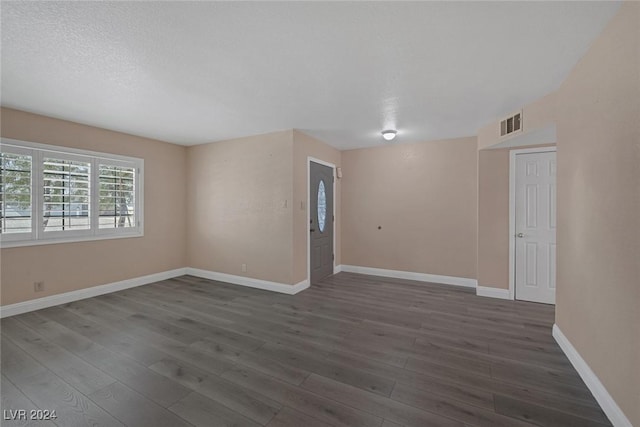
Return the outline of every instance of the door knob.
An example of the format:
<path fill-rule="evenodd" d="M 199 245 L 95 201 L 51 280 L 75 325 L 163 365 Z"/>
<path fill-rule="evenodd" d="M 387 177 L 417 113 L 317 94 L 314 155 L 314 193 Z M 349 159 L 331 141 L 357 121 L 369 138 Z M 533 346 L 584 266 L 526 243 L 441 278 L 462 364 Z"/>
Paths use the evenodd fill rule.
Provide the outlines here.
<path fill-rule="evenodd" d="M 311 228 L 313 229 L 310 229 L 310 232 L 315 232 L 315 229 Z"/>
<path fill-rule="evenodd" d="M 522 238 L 524 237 L 524 233 L 518 233 L 517 236 L 518 238 Z"/>

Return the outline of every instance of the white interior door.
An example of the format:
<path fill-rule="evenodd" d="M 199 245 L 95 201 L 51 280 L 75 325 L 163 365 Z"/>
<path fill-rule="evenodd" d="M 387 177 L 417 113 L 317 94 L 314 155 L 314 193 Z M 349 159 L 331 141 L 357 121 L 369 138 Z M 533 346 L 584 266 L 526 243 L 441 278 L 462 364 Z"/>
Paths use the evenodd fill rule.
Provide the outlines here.
<path fill-rule="evenodd" d="M 515 250 L 515 299 L 551 304 L 555 304 L 556 272 L 556 151 L 516 154 L 516 169 Z"/>

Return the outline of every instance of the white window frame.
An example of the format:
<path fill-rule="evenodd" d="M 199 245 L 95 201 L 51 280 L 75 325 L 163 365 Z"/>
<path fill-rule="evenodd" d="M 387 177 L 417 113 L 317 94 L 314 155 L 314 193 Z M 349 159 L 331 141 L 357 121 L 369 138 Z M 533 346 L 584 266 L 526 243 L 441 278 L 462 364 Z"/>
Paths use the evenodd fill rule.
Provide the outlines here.
<path fill-rule="evenodd" d="M 31 232 L 15 233 L 3 234 L 0 236 L 2 247 L 5 247 L 5 243 L 8 244 L 15 242 L 28 241 L 34 240 L 36 235 L 35 224 L 35 220 L 37 213 L 36 195 L 34 192 L 34 183 L 35 179 L 34 172 L 36 160 L 34 150 L 27 148 L 16 146 L 5 146 L 3 144 L 0 151 L 4 153 L 20 155 L 27 155 L 31 157 L 31 215 L 32 223 Z"/>
<path fill-rule="evenodd" d="M 92 188 L 96 188 L 96 209 L 91 211 L 92 219 L 92 224 L 96 224 L 96 234 L 99 235 L 130 234 L 130 230 L 136 227 L 126 228 L 128 227 L 116 228 L 109 228 L 99 229 L 99 182 L 98 178 L 99 174 L 99 168 L 100 164 L 122 167 L 133 167 L 138 170 L 142 170 L 142 167 L 132 160 L 125 160 L 113 158 L 97 158 L 94 165 L 91 166 L 96 168 L 96 174 L 92 174 Z M 142 218 L 138 218 L 138 214 L 142 215 L 142 204 L 143 204 L 138 196 L 139 194 L 138 190 L 141 186 L 138 178 L 142 176 L 140 171 L 135 174 L 134 183 L 135 181 L 135 199 L 134 203 L 135 219 L 138 224 L 142 223 Z"/>
<path fill-rule="evenodd" d="M 45 231 L 44 223 L 44 176 L 43 163 L 45 157 L 49 157 L 64 161 L 72 161 L 88 163 L 90 168 L 89 186 L 90 190 L 90 213 L 93 213 L 94 193 L 95 189 L 93 185 L 94 163 L 91 157 L 72 154 L 64 152 L 54 152 L 47 150 L 37 150 L 36 154 L 38 158 L 36 168 L 36 179 L 32 181 L 32 191 L 35 183 L 37 187 L 39 202 L 37 206 L 37 215 L 36 222 L 37 228 L 36 232 L 37 240 L 52 240 L 82 238 L 90 237 L 93 233 L 93 222 L 92 220 L 90 229 L 79 230 Z"/>
<path fill-rule="evenodd" d="M 0 248 L 86 241 L 122 238 L 140 237 L 144 236 L 144 159 L 44 144 L 1 138 L 0 151 L 6 153 L 31 155 L 32 159 L 31 182 L 32 204 L 32 233 L 1 233 L 0 238 Z M 52 157 L 56 159 L 89 162 L 91 166 L 90 183 L 90 217 L 91 228 L 87 230 L 44 231 L 44 211 L 43 206 L 44 194 L 43 157 Z M 132 227 L 112 228 L 99 229 L 99 164 L 135 168 L 135 197 L 134 208 L 136 225 Z"/>

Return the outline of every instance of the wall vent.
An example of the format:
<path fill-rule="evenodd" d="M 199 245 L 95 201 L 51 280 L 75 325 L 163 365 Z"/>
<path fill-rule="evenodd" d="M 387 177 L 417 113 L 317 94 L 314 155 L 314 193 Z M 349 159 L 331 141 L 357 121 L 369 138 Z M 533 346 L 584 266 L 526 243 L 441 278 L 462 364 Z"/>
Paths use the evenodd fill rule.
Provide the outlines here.
<path fill-rule="evenodd" d="M 522 131 L 522 111 L 520 111 L 500 121 L 500 137 L 505 137 Z"/>

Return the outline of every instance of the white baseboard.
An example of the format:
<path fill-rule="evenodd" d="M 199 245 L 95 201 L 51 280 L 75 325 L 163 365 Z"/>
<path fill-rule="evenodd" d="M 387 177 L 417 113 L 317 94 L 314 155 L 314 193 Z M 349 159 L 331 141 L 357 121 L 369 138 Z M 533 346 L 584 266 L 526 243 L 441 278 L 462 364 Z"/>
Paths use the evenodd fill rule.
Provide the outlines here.
<path fill-rule="evenodd" d="M 167 271 L 111 283 L 30 300 L 0 307 L 0 318 L 12 316 L 97 296 L 173 278 L 188 274 L 193 276 L 245 286 L 273 291 L 288 294 L 295 294 L 309 287 L 307 280 L 291 285 L 209 271 L 187 267 Z"/>
<path fill-rule="evenodd" d="M 504 289 L 482 286 L 478 285 L 476 289 L 476 293 L 478 296 L 495 298 L 499 299 L 512 300 L 509 289 Z"/>
<path fill-rule="evenodd" d="M 121 281 L 63 293 L 7 305 L 0 307 L 0 318 L 2 318 L 24 313 L 67 303 L 92 297 L 152 283 L 180 276 L 186 274 L 186 268 L 181 268 L 134 278 Z"/>
<path fill-rule="evenodd" d="M 614 427 L 633 427 L 631 423 L 598 378 L 578 352 L 556 324 L 554 324 L 552 332 L 555 339 L 571 363 L 587 386 Z"/>
<path fill-rule="evenodd" d="M 338 266 L 334 266 L 333 273 L 334 274 L 341 273 L 339 272 L 343 271 L 342 269 L 342 265 L 336 265 Z"/>
<path fill-rule="evenodd" d="M 475 288 L 478 282 L 474 279 L 430 274 L 404 271 L 382 269 L 349 265 L 341 265 L 341 271 L 345 272 L 356 273 L 378 276 L 412 280 L 425 282 L 445 284 Z"/>
<path fill-rule="evenodd" d="M 188 267 L 186 270 L 186 274 L 202 278 L 224 282 L 244 286 L 273 291 L 293 295 L 309 287 L 308 281 L 304 280 L 294 285 L 292 285 L 252 278 L 211 271 Z"/>

